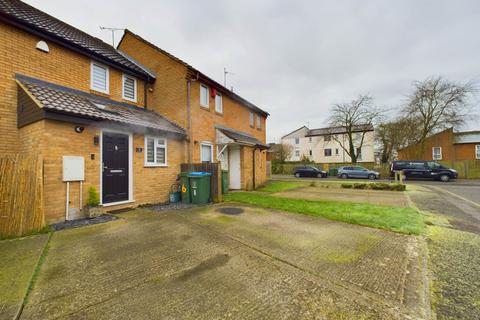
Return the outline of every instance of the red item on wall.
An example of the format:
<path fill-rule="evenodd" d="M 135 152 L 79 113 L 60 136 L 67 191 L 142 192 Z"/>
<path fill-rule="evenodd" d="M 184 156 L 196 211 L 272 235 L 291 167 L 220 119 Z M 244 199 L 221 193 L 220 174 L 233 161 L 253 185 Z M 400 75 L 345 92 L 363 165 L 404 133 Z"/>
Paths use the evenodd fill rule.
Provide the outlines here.
<path fill-rule="evenodd" d="M 211 93 L 211 97 L 214 98 L 216 96 L 217 92 L 215 88 L 211 88 L 210 93 Z"/>

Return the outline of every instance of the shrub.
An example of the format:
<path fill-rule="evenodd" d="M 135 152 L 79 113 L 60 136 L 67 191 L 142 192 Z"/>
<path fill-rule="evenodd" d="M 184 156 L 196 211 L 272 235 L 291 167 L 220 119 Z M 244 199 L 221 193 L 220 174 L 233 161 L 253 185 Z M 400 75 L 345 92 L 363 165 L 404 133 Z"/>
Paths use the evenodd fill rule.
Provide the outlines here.
<path fill-rule="evenodd" d="M 100 202 L 99 195 L 95 187 L 94 186 L 90 186 L 88 190 L 88 194 L 87 205 L 93 207 L 98 206 Z"/>
<path fill-rule="evenodd" d="M 341 184 L 342 189 L 343 188 L 347 188 L 377 190 L 399 191 L 405 191 L 406 189 L 406 185 L 402 184 L 394 183 L 358 183 L 350 184 L 345 183 Z"/>

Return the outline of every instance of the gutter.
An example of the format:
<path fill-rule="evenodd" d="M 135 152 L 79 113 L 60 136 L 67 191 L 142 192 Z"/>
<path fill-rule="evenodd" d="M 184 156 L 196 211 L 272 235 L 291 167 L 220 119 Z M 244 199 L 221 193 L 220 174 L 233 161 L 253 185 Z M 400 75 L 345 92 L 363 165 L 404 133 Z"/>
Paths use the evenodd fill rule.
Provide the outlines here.
<path fill-rule="evenodd" d="M 144 80 L 148 78 L 148 76 L 141 72 L 127 67 L 119 63 L 118 64 L 113 62 L 112 61 L 79 46 L 75 45 L 60 37 L 56 36 L 52 33 L 46 31 L 40 30 L 26 23 L 19 20 L 6 15 L 0 12 L 0 21 L 12 25 L 17 28 L 39 37 L 41 39 L 51 41 L 57 44 L 67 48 L 75 52 L 80 53 L 103 64 L 113 67 L 131 75 L 140 78 Z M 114 51 L 116 49 L 112 47 Z"/>

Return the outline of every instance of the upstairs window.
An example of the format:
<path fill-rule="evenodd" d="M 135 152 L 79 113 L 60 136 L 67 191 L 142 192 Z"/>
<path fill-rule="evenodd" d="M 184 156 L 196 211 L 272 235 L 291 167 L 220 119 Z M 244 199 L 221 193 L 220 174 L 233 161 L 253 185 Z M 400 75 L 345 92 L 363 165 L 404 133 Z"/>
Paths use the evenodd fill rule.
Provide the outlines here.
<path fill-rule="evenodd" d="M 223 102 L 222 95 L 219 93 L 217 93 L 215 97 L 215 111 L 218 113 L 223 113 Z"/>
<path fill-rule="evenodd" d="M 442 160 L 442 148 L 440 147 L 433 147 L 432 150 L 432 156 L 433 160 Z"/>
<path fill-rule="evenodd" d="M 137 102 L 137 80 L 134 78 L 130 76 L 124 74 L 123 77 L 122 95 L 123 99 L 129 100 L 135 102 Z"/>
<path fill-rule="evenodd" d="M 153 137 L 145 136 L 145 166 L 167 166 L 167 141 L 165 138 Z"/>
<path fill-rule="evenodd" d="M 331 141 L 332 138 L 331 135 L 327 135 L 325 136 L 324 137 L 324 141 L 326 142 Z"/>
<path fill-rule="evenodd" d="M 295 139 L 295 144 L 299 144 L 300 139 L 298 137 L 296 138 Z"/>
<path fill-rule="evenodd" d="M 91 66 L 91 89 L 100 92 L 108 94 L 109 92 L 109 71 L 108 67 L 102 65 L 92 61 Z"/>
<path fill-rule="evenodd" d="M 262 122 L 261 124 L 262 119 L 260 115 L 257 115 L 257 129 L 260 130 L 261 130 L 262 126 Z"/>
<path fill-rule="evenodd" d="M 209 108 L 209 88 L 205 85 L 201 84 L 203 85 L 200 85 L 200 104 L 202 107 Z"/>
<path fill-rule="evenodd" d="M 249 121 L 250 127 L 252 127 L 253 129 L 254 125 L 254 114 L 255 113 L 251 112 L 249 114 Z"/>

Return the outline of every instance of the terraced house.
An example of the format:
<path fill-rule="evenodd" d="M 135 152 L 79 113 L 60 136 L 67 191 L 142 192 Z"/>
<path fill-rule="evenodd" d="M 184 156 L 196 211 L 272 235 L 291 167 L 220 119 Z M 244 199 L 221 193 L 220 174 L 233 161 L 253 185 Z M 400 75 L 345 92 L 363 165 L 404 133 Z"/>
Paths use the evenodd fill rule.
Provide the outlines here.
<path fill-rule="evenodd" d="M 229 169 L 230 189 L 252 189 L 266 181 L 266 132 L 266 120 L 269 114 L 207 76 L 192 66 L 130 31 L 126 30 L 117 48 L 157 73 L 157 77 L 152 89 L 152 108 L 187 129 L 188 135 L 187 159 L 191 162 L 221 162 L 223 169 Z"/>
<path fill-rule="evenodd" d="M 230 151 L 230 162 L 224 165 L 232 168 L 239 182 L 231 187 L 248 188 L 254 185 L 247 179 L 255 166 L 265 171 L 264 153 L 260 151 L 264 146 L 266 113 L 210 81 L 201 82 L 202 76 L 187 73 L 198 80 L 194 85 L 189 85 L 192 100 L 187 105 L 185 92 L 166 89 L 175 87 L 180 76 L 172 73 L 170 67 L 157 62 L 148 66 L 139 62 L 144 57 L 126 46 L 126 37 L 122 43 L 123 50 L 119 50 L 35 8 L 17 0 L 0 0 L 0 53 L 1 57 L 0 80 L 0 155 L 30 154 L 39 155 L 43 162 L 43 205 L 46 223 L 53 223 L 82 216 L 82 208 L 87 197 L 87 188 L 94 185 L 99 191 L 101 204 L 104 208 L 113 209 L 149 203 L 166 202 L 172 185 L 180 172 L 180 163 L 191 161 L 215 161 L 223 153 L 225 162 Z M 225 120 L 244 121 L 250 133 L 234 130 Z M 215 121 L 199 112 L 206 112 L 225 121 Z M 182 74 L 185 87 L 194 80 Z M 257 172 L 257 183 L 263 182 L 265 174 Z M 251 122 L 249 111 L 255 111 L 255 120 Z M 191 134 L 205 130 L 210 132 L 204 135 Z M 197 102 L 200 98 L 202 102 L 201 110 Z M 191 106 L 191 115 L 186 111 Z"/>

